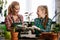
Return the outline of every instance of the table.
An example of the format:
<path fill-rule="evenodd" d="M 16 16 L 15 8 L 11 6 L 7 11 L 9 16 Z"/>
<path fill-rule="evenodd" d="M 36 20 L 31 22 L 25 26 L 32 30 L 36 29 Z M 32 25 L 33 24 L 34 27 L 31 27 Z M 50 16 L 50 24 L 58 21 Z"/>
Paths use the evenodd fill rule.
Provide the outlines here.
<path fill-rule="evenodd" d="M 47 32 L 43 32 L 41 33 L 39 38 L 41 39 L 48 40 L 58 40 L 58 38 L 57 33 Z"/>
<path fill-rule="evenodd" d="M 60 40 L 60 31 L 58 34 L 58 39 Z"/>

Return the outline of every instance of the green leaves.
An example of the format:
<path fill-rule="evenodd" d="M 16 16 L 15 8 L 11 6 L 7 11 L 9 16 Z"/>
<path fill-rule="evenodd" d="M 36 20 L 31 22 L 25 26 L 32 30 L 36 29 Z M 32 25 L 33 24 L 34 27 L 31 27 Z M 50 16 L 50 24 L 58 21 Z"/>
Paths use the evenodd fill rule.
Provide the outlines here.
<path fill-rule="evenodd" d="M 60 31 L 60 24 L 55 24 L 55 28 L 54 26 L 53 31 L 57 33 L 58 32 Z"/>

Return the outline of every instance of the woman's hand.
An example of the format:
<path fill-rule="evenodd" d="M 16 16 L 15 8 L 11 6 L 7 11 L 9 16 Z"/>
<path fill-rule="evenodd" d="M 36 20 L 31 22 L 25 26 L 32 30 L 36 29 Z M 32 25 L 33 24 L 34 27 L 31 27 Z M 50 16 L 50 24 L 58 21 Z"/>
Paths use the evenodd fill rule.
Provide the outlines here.
<path fill-rule="evenodd" d="M 31 26 L 35 29 L 40 30 L 40 28 L 39 28 L 34 25 L 35 26 Z"/>

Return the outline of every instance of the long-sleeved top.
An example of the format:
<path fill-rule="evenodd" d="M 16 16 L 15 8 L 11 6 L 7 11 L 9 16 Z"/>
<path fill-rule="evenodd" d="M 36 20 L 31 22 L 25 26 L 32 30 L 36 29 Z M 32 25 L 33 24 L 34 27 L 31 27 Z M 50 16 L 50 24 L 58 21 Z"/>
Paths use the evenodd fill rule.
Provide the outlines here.
<path fill-rule="evenodd" d="M 42 23 L 45 18 L 44 19 L 36 18 L 34 21 L 36 27 L 40 28 L 40 31 L 45 32 L 50 32 L 51 30 L 51 26 L 52 20 L 48 18 L 48 22 L 46 24 L 46 29 L 44 29 L 44 27 Z M 35 30 L 35 32 L 37 35 L 41 33 L 37 30 Z"/>
<path fill-rule="evenodd" d="M 13 16 L 12 14 L 8 15 L 7 15 L 5 19 L 5 25 L 6 23 L 7 30 L 11 29 L 11 26 L 13 22 Z M 23 16 L 21 15 L 16 15 L 19 17 L 15 20 L 14 21 L 16 23 L 22 22 L 23 24 Z"/>

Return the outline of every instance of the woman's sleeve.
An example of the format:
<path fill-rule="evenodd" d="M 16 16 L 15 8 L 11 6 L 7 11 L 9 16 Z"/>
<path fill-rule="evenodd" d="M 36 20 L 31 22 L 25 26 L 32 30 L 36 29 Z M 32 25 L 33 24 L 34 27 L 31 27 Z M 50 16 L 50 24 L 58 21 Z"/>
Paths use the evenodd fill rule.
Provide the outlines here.
<path fill-rule="evenodd" d="M 37 26 L 38 28 L 40 28 L 40 31 L 42 31 L 42 32 L 50 31 L 51 28 L 51 20 L 48 21 L 48 24 L 46 30 L 45 29 L 40 28 L 41 26 L 43 27 L 41 24 L 39 24 L 39 21 L 37 19 L 34 20 L 35 26 Z M 41 23 L 41 22 L 40 23 Z"/>
<path fill-rule="evenodd" d="M 21 14 L 21 20 L 23 24 L 23 16 Z"/>
<path fill-rule="evenodd" d="M 19 17 L 22 23 L 22 26 L 24 26 L 24 21 L 22 20 L 24 20 L 22 15 L 19 16 Z"/>
<path fill-rule="evenodd" d="M 10 30 L 11 28 L 11 26 L 8 15 L 5 19 L 5 24 L 7 28 L 7 30 Z"/>
<path fill-rule="evenodd" d="M 43 27 L 41 26 L 43 25 L 39 24 L 39 22 L 36 18 L 34 21 L 35 27 L 36 25 L 39 29 L 40 28 L 41 33 L 42 32 L 43 32 L 47 31 L 39 27 Z"/>
<path fill-rule="evenodd" d="M 34 25 L 38 27 L 39 25 L 38 24 L 38 20 L 36 19 L 34 19 Z"/>

